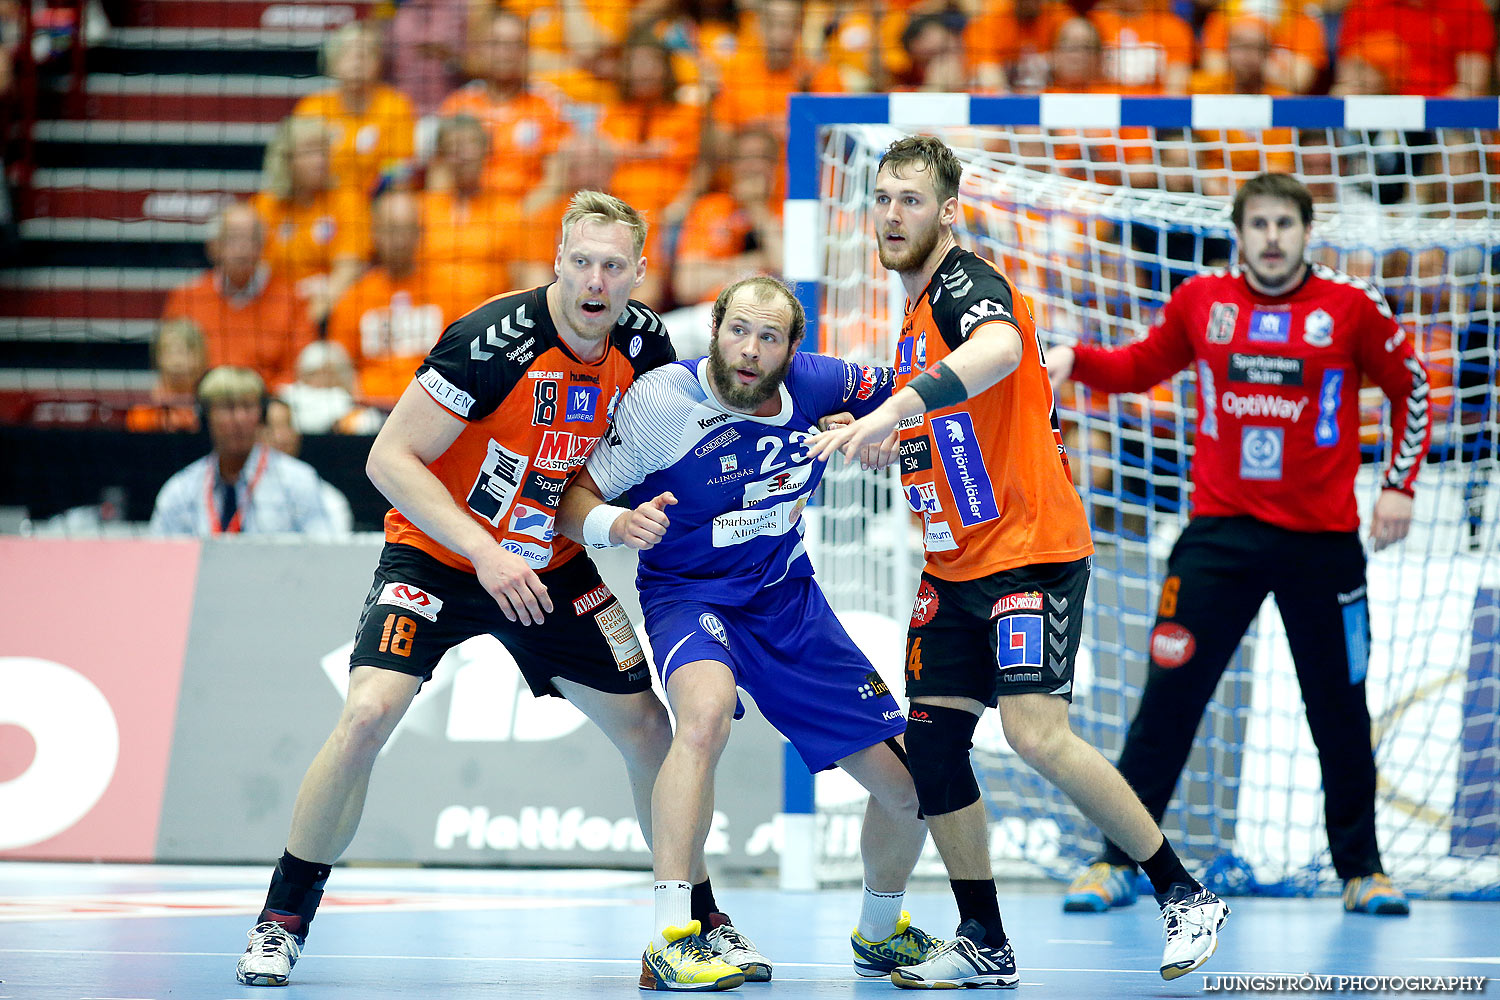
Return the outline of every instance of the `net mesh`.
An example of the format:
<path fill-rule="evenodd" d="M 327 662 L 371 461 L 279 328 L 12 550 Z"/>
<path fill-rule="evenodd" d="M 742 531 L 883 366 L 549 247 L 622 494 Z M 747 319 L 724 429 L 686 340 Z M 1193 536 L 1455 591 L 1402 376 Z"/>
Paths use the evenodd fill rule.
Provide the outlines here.
<path fill-rule="evenodd" d="M 1123 343 L 1144 332 L 1180 280 L 1231 260 L 1230 196 L 1240 182 L 1264 170 L 1290 171 L 1307 182 L 1317 200 L 1310 257 L 1380 286 L 1428 368 L 1432 387 L 1433 449 L 1418 481 L 1414 526 L 1406 543 L 1372 556 L 1368 572 L 1373 641 L 1367 685 L 1379 773 L 1377 821 L 1386 870 L 1415 893 L 1500 896 L 1500 559 L 1496 559 L 1496 492 L 1485 488 L 1496 467 L 1496 270 L 1500 268 L 1500 155 L 1492 135 L 1471 130 L 1357 133 L 1334 129 L 1229 132 L 967 128 L 934 129 L 965 162 L 958 241 L 1000 265 L 1030 299 L 1044 343 Z M 1108 396 L 1077 388 L 1059 399 L 1070 456 L 1098 546 L 1071 716 L 1074 728 L 1112 760 L 1117 757 L 1146 672 L 1148 639 L 1168 550 L 1187 518 L 1187 464 L 1195 418 L 1191 370 L 1145 394 Z M 1320 775 L 1279 616 L 1268 601 L 1231 663 L 1204 721 L 1163 827 L 1192 867 L 1222 891 L 1302 894 L 1337 886 L 1322 825 Z M 889 363 L 905 293 L 878 265 L 868 208 L 880 152 L 902 132 L 888 125 L 841 125 L 820 131 L 819 258 L 824 262 L 820 349 L 864 362 Z M 894 489 L 895 471 L 870 472 L 830 469 L 817 528 L 819 575 L 835 607 L 852 618 L 888 681 L 899 681 L 901 641 L 920 564 L 920 534 Z M 992 850 L 998 862 L 1068 878 L 1099 848 L 1098 835 L 1063 796 L 1018 761 L 989 712 L 977 735 L 975 757 L 992 817 Z M 824 877 L 858 877 L 856 797 L 828 778 L 820 797 Z M 1367 458 L 1356 483 L 1362 518 L 1367 523 L 1389 434 L 1383 396 L 1368 386 L 1361 393 L 1361 442 Z M 942 872 L 931 847 L 924 868 Z"/>

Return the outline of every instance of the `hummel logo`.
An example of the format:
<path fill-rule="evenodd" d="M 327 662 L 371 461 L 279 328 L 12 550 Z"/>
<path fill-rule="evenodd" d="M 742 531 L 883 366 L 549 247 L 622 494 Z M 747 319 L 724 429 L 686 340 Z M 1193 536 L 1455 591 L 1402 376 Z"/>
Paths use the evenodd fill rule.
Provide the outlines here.
<path fill-rule="evenodd" d="M 488 361 L 494 356 L 494 350 L 485 350 L 486 346 L 498 350 L 503 349 L 508 342 L 516 339 L 519 335 L 518 327 L 524 330 L 534 327 L 536 321 L 526 316 L 526 305 L 522 304 L 513 315 L 504 317 L 501 321 L 498 333 L 495 325 L 490 325 L 481 336 L 477 336 L 471 343 L 470 351 L 471 359 L 477 361 Z"/>
<path fill-rule="evenodd" d="M 973 284 L 968 275 L 961 270 L 956 270 L 947 274 L 941 275 L 941 281 L 955 297 L 961 299 L 972 291 Z"/>
<path fill-rule="evenodd" d="M 631 303 L 627 305 L 627 313 L 621 317 L 620 324 L 630 329 L 638 330 L 648 326 L 653 330 L 660 326 L 655 316 L 644 308 Z"/>

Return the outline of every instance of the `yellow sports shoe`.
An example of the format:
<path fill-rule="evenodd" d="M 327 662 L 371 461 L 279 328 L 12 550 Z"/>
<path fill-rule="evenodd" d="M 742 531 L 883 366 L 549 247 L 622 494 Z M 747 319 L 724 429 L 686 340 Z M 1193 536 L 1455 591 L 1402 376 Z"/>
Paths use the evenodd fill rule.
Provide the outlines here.
<path fill-rule="evenodd" d="M 1343 906 L 1346 911 L 1380 915 L 1410 915 L 1409 903 L 1404 893 L 1392 884 L 1388 876 L 1381 872 L 1348 879 L 1343 890 Z"/>
<path fill-rule="evenodd" d="M 653 943 L 648 945 L 642 957 L 642 970 L 639 982 L 640 989 L 686 991 L 711 991 L 732 989 L 744 984 L 745 975 L 742 970 L 717 957 L 706 941 L 700 936 L 701 926 L 700 921 L 692 920 L 684 927 L 666 927 L 662 933 L 668 944 L 659 951 Z"/>
<path fill-rule="evenodd" d="M 854 954 L 854 969 L 859 976 L 870 978 L 885 978 L 898 967 L 917 965 L 925 961 L 942 942 L 916 927 L 911 926 L 911 915 L 903 910 L 892 935 L 880 941 L 870 941 L 862 936 L 856 927 L 851 936 L 851 944 Z"/>

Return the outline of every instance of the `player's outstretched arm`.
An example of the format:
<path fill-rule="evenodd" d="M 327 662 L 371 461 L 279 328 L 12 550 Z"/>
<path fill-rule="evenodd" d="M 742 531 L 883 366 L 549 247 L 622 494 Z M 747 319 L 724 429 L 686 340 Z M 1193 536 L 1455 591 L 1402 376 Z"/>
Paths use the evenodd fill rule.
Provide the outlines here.
<path fill-rule="evenodd" d="M 606 503 L 596 483 L 585 467 L 564 494 L 556 517 L 557 530 L 565 536 L 583 544 L 598 548 L 621 545 L 636 549 L 650 549 L 663 538 L 670 523 L 664 510 L 678 501 L 671 492 L 663 493 L 631 510 Z"/>
<path fill-rule="evenodd" d="M 927 411 L 953 405 L 989 388 L 1019 368 L 1023 353 L 1019 330 L 1009 323 L 991 322 L 978 327 L 967 341 L 895 394 L 878 408 L 851 424 L 818 434 L 808 443 L 811 457 L 826 461 L 836 450 L 849 459 L 869 446 L 883 446 L 900 421 Z"/>
<path fill-rule="evenodd" d="M 455 502 L 442 483 L 426 466 L 448 449 L 463 430 L 464 422 L 435 401 L 416 381 L 411 382 L 372 444 L 366 470 L 373 484 L 419 529 L 448 549 L 469 559 L 481 584 L 489 592 L 508 619 L 525 624 L 537 623 L 553 608 L 544 583 L 520 556 L 504 551 L 488 532 Z"/>
<path fill-rule="evenodd" d="M 878 444 L 868 444 L 861 447 L 860 452 L 861 467 L 866 470 L 875 469 L 883 469 L 894 461 L 899 451 L 899 441 L 897 433 L 893 430 L 884 441 Z M 857 419 L 846 410 L 820 418 L 818 422 L 819 433 L 851 425 Z"/>

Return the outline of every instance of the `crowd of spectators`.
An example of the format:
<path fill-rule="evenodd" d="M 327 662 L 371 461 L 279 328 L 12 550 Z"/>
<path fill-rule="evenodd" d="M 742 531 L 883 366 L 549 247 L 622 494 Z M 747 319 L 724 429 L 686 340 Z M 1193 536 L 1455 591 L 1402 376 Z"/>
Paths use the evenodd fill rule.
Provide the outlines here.
<path fill-rule="evenodd" d="M 213 269 L 169 297 L 156 357 L 163 398 L 139 426 L 170 427 L 182 376 L 163 366 L 177 362 L 185 320 L 199 337 L 198 364 L 250 366 L 292 403 L 296 426 L 370 427 L 368 406 L 389 406 L 446 324 L 493 294 L 550 280 L 558 218 L 578 187 L 601 187 L 639 207 L 651 223 L 648 281 L 637 295 L 661 311 L 698 306 L 747 273 L 776 273 L 780 260 L 788 95 L 879 90 L 1283 95 L 1321 92 L 1478 96 L 1492 91 L 1495 15 L 1479 0 L 407 0 L 332 32 L 321 52 L 328 88 L 304 97 L 267 146 L 260 193 L 217 217 L 206 249 Z M 1091 179 L 1130 185 L 1172 187 L 1171 170 L 1163 169 L 1131 132 L 1063 137 L 1077 162 L 1108 161 Z M 1241 172 L 1289 167 L 1266 149 L 1292 145 L 1291 135 L 1258 144 L 1253 135 L 1165 166 Z M 315 343 L 338 348 L 353 377 L 339 390 L 346 411 L 329 418 L 330 394 L 307 391 L 298 355 Z M 316 414 L 298 414 L 298 399 L 317 400 Z"/>

